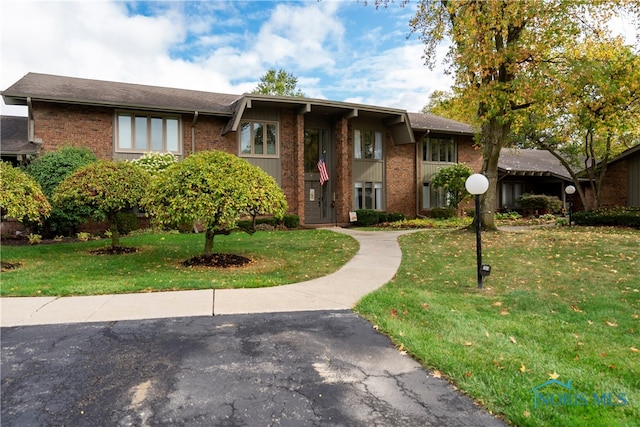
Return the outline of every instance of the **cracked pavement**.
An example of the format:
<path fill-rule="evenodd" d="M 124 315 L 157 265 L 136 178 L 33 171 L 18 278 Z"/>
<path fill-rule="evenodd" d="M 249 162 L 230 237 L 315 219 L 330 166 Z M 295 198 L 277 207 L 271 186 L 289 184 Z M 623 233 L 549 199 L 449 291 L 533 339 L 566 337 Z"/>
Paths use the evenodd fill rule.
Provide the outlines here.
<path fill-rule="evenodd" d="M 398 351 L 385 336 L 379 333 L 366 321 L 349 310 L 235 315 L 2 328 L 1 425 L 7 426 L 328 426 L 505 426 L 503 422 L 476 405 L 443 379 L 433 377 L 414 360 Z"/>

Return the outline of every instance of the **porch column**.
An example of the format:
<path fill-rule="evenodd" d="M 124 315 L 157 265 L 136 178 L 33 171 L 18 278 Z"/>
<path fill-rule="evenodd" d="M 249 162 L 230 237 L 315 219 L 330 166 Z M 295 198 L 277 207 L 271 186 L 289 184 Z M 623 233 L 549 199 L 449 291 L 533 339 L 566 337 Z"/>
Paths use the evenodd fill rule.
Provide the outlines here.
<path fill-rule="evenodd" d="M 349 222 L 348 214 L 351 209 L 352 191 L 352 167 L 351 152 L 349 144 L 349 131 L 348 120 L 342 117 L 337 119 L 334 126 L 335 138 L 335 160 L 336 164 L 334 186 L 336 197 L 336 222 L 339 224 L 345 224 Z"/>

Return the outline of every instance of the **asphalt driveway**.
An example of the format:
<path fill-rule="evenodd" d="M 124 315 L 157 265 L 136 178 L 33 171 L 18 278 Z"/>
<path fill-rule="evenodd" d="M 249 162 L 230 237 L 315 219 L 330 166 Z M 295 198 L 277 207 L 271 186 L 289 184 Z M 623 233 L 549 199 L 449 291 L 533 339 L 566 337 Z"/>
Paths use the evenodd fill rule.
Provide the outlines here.
<path fill-rule="evenodd" d="M 432 376 L 411 358 L 401 353 L 367 322 L 349 310 L 216 316 L 2 328 L 1 426 L 402 426 L 500 426 L 504 425 L 441 379 Z"/>

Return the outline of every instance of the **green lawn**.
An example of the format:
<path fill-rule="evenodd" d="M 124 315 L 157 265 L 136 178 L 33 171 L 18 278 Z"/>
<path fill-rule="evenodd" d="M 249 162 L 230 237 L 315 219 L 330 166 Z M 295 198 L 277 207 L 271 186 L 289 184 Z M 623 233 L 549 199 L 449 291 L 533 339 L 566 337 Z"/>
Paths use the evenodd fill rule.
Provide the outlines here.
<path fill-rule="evenodd" d="M 475 266 L 475 233 L 457 230 L 428 230 L 400 237 L 404 259 L 395 279 L 360 302 L 356 309 L 397 344 L 440 376 L 447 378 L 491 411 L 520 426 L 638 426 L 640 417 L 640 234 L 637 230 L 556 227 L 517 233 L 503 232 L 483 233 L 484 262 L 492 265 L 493 270 L 482 291 L 477 289 Z M 555 383 L 539 390 L 554 403 L 534 406 L 534 388 L 553 377 L 565 384 L 569 381 L 573 390 L 568 392 Z"/>
<path fill-rule="evenodd" d="M 139 248 L 137 253 L 120 255 L 94 255 L 89 251 L 110 245 L 110 240 L 93 241 L 80 243 L 40 244 L 19 247 L 3 245 L 1 254 L 3 262 L 22 263 L 20 268 L 3 272 L 0 290 L 2 296 L 84 295 L 190 289 L 248 287 L 267 287 L 307 280 L 334 272 L 355 255 L 359 244 L 351 237 L 327 230 L 294 230 L 290 231 L 260 231 L 250 235 L 240 232 L 215 237 L 214 252 L 238 254 L 253 259 L 252 263 L 241 268 L 217 269 L 198 267 L 182 267 L 181 262 L 193 256 L 201 254 L 204 248 L 204 234 L 145 234 L 122 238 L 121 245 Z"/>

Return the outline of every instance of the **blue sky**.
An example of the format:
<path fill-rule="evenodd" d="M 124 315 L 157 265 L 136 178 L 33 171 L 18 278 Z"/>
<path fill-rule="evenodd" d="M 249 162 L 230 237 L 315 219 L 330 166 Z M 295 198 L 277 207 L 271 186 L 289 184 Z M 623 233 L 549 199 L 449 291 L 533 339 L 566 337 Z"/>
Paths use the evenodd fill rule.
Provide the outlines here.
<path fill-rule="evenodd" d="M 452 81 L 440 65 L 431 72 L 422 62 L 423 45 L 415 34 L 408 38 L 410 18 L 414 15 L 415 1 L 404 7 L 394 5 L 376 10 L 371 0 L 367 6 L 362 0 L 252 1 L 133 2 L 113 1 L 62 1 L 2 0 L 1 11 L 0 89 L 4 90 L 28 72 L 35 72 L 238 94 L 252 91 L 269 68 L 284 69 L 298 77 L 298 87 L 309 97 L 361 103 L 419 111 L 427 102 L 431 91 L 448 89 Z M 2 114 L 26 115 L 26 108 L 2 106 Z M 443 47 L 440 59 L 447 53 Z"/>

